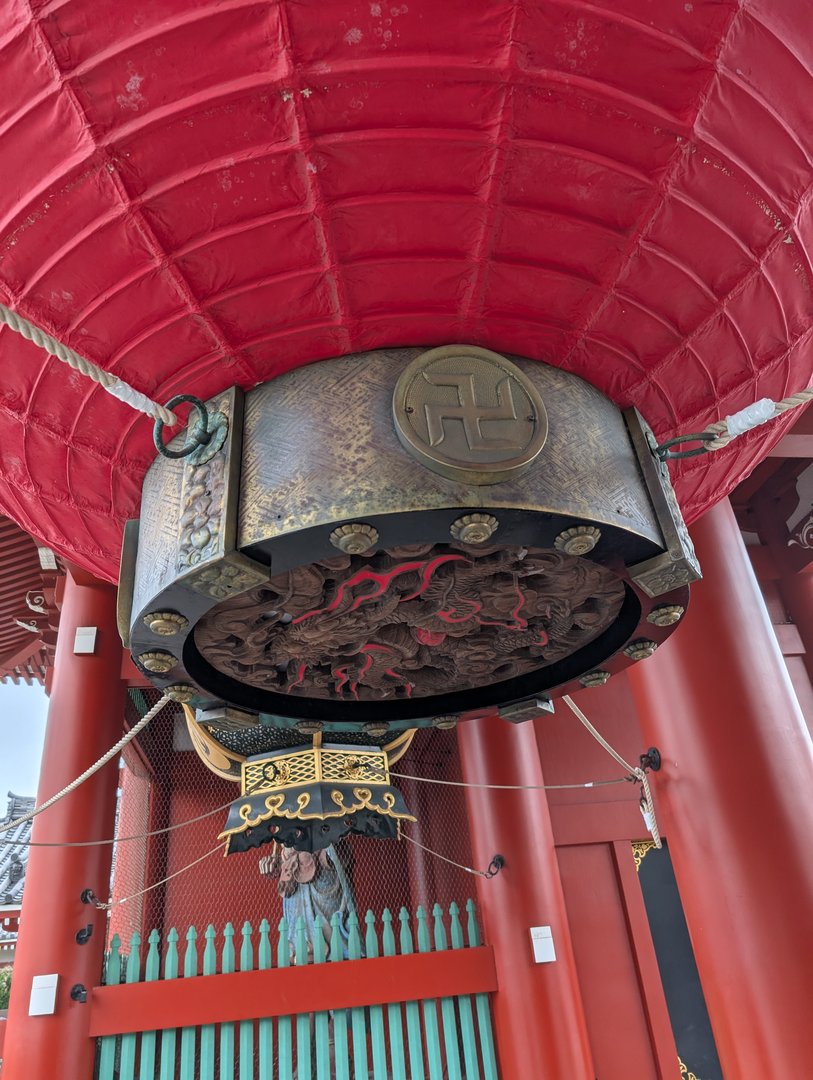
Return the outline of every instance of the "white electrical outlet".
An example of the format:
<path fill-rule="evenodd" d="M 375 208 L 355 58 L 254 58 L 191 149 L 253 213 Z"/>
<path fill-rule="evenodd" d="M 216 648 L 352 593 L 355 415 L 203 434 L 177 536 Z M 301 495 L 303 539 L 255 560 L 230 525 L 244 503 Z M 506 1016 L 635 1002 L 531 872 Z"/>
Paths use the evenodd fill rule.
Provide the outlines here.
<path fill-rule="evenodd" d="M 58 974 L 33 976 L 30 994 L 28 1016 L 45 1015 L 52 1015 L 55 1011 L 56 997 L 59 978 Z"/>
<path fill-rule="evenodd" d="M 556 959 L 555 949 L 552 937 L 552 931 L 550 926 L 530 927 L 530 932 L 534 955 L 535 963 L 545 963 L 554 962 Z"/>
<path fill-rule="evenodd" d="M 74 647 L 73 650 L 74 654 L 93 654 L 95 650 L 97 627 L 77 627 L 75 633 Z"/>

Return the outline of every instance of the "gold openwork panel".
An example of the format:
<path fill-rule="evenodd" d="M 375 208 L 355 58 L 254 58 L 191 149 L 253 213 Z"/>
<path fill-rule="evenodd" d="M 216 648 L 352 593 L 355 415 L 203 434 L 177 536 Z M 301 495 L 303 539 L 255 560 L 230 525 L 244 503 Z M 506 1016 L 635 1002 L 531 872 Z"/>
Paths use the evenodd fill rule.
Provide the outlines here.
<path fill-rule="evenodd" d="M 386 752 L 351 749 L 338 749 L 313 747 L 295 751 L 289 754 L 280 754 L 246 761 L 243 765 L 243 794 L 247 795 L 301 786 L 317 782 L 340 782 L 389 783 Z"/>
<path fill-rule="evenodd" d="M 382 753 L 337 751 L 327 749 L 322 751 L 322 772 L 324 781 L 362 781 L 366 783 L 389 783 L 386 755 Z"/>
<path fill-rule="evenodd" d="M 265 759 L 246 761 L 243 767 L 243 792 L 247 794 L 311 783 L 319 779 L 317 750 L 308 749 L 285 755 L 277 755 Z"/>

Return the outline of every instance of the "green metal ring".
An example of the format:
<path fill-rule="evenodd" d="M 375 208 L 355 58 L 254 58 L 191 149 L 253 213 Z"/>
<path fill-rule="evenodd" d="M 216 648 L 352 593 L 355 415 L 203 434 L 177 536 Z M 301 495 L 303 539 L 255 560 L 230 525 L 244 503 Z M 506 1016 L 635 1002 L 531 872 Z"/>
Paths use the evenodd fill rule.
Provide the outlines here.
<path fill-rule="evenodd" d="M 188 456 L 201 446 L 206 445 L 210 440 L 211 436 L 208 425 L 209 419 L 205 404 L 198 398 L 192 395 L 181 394 L 173 397 L 166 404 L 166 408 L 171 409 L 180 404 L 186 402 L 190 403 L 198 414 L 198 418 L 194 425 L 188 425 L 186 444 L 178 450 L 170 450 L 163 441 L 162 437 L 164 422 L 159 419 L 155 421 L 153 433 L 153 441 L 158 453 L 169 459 L 180 459 Z"/>
<path fill-rule="evenodd" d="M 655 447 L 653 453 L 662 461 L 687 458 L 701 455 L 709 452 L 708 448 L 702 445 L 693 449 L 681 451 L 672 451 L 671 447 L 690 442 L 698 441 L 702 443 L 710 442 L 717 438 L 716 434 L 709 432 L 701 432 L 676 437 Z"/>

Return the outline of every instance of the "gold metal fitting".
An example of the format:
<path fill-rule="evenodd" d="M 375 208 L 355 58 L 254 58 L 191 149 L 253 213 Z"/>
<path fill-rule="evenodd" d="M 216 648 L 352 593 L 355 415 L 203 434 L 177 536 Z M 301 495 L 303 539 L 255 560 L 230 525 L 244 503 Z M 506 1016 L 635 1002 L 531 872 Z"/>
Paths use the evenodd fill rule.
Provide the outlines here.
<path fill-rule="evenodd" d="M 150 612 L 143 617 L 143 622 L 152 633 L 162 636 L 174 636 L 186 628 L 188 624 L 188 619 L 179 613 L 168 611 Z"/>
<path fill-rule="evenodd" d="M 611 677 L 610 672 L 602 669 L 597 669 L 586 673 L 579 678 L 579 682 L 586 688 L 597 687 L 605 684 Z"/>
<path fill-rule="evenodd" d="M 664 627 L 673 625 L 679 621 L 685 612 L 685 608 L 680 605 L 659 605 L 651 610 L 647 617 L 647 621 L 659 627 Z"/>
<path fill-rule="evenodd" d="M 295 726 L 297 731 L 302 734 L 312 736 L 321 733 L 324 728 L 324 722 L 312 719 L 302 719 L 297 722 Z"/>
<path fill-rule="evenodd" d="M 558 550 L 573 556 L 582 556 L 593 550 L 601 538 L 601 530 L 594 526 L 576 526 L 563 531 L 554 539 L 554 547 Z"/>
<path fill-rule="evenodd" d="M 452 537 L 462 543 L 474 545 L 482 544 L 489 540 L 499 526 L 498 520 L 492 515 L 481 513 L 474 513 L 460 517 L 452 523 L 450 530 Z"/>
<path fill-rule="evenodd" d="M 347 554 L 361 554 L 367 552 L 377 544 L 379 537 L 378 531 L 372 526 L 361 523 L 353 523 L 340 526 L 332 531 L 329 538 L 331 544 Z"/>
<path fill-rule="evenodd" d="M 637 639 L 631 643 L 623 650 L 625 655 L 636 661 L 650 657 L 657 650 L 657 644 L 651 640 L 645 639 Z"/>
<path fill-rule="evenodd" d="M 173 700 L 183 703 L 188 703 L 199 693 L 193 685 L 177 683 L 165 688 L 164 693 Z"/>
<path fill-rule="evenodd" d="M 140 654 L 137 658 L 138 661 L 145 670 L 155 674 L 164 674 L 176 666 L 180 662 L 172 654 L 162 651 L 151 651 Z"/>
<path fill-rule="evenodd" d="M 458 721 L 458 717 L 454 715 L 445 715 L 441 716 L 437 716 L 432 719 L 432 726 L 438 730 L 450 730 L 456 727 Z"/>
<path fill-rule="evenodd" d="M 363 724 L 363 729 L 365 733 L 373 737 L 379 737 L 387 734 L 389 727 L 388 721 L 372 721 Z"/>

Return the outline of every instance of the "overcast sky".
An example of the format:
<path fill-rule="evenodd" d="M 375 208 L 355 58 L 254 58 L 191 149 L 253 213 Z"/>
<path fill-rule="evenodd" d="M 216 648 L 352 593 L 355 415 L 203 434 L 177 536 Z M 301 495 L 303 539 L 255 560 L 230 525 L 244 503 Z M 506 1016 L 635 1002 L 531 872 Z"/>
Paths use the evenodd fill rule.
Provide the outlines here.
<path fill-rule="evenodd" d="M 44 691 L 39 685 L 0 684 L 0 818 L 4 817 L 7 809 L 7 791 L 23 796 L 36 796 L 48 700 Z"/>

